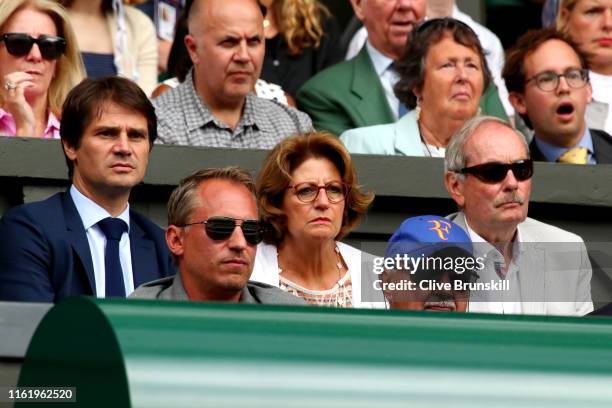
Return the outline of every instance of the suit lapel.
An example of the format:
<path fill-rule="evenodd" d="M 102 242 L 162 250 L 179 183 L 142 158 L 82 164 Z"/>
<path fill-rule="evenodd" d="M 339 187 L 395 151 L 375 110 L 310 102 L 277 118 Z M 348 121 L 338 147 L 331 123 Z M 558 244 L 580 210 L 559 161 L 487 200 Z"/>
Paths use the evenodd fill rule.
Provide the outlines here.
<path fill-rule="evenodd" d="M 156 272 L 158 268 L 154 242 L 148 238 L 140 226 L 134 222 L 134 217 L 131 211 L 130 218 L 130 244 L 132 268 L 132 274 L 135 288 L 144 283 L 152 281 L 159 278 Z"/>
<path fill-rule="evenodd" d="M 96 291 L 95 278 L 92 259 L 89 245 L 81 218 L 72 199 L 68 190 L 64 194 L 62 201 L 62 205 L 66 222 L 68 241 L 78 256 L 84 268 L 89 286 L 95 297 Z"/>
<path fill-rule="evenodd" d="M 368 126 L 395 122 L 395 117 L 390 108 L 380 81 L 375 71 L 365 45 L 364 45 L 359 53 L 355 58 L 353 66 L 353 80 L 351 86 L 351 91 L 361 100 L 354 105 L 363 122 L 358 124 L 360 126 Z"/>
<path fill-rule="evenodd" d="M 598 130 L 590 129 L 593 144 L 594 152 L 597 163 L 602 164 L 612 164 L 612 139 L 609 135 L 604 132 Z"/>
<path fill-rule="evenodd" d="M 535 161 L 547 161 L 543 154 L 540 150 L 535 141 L 535 137 L 534 137 L 529 145 L 531 159 Z"/>

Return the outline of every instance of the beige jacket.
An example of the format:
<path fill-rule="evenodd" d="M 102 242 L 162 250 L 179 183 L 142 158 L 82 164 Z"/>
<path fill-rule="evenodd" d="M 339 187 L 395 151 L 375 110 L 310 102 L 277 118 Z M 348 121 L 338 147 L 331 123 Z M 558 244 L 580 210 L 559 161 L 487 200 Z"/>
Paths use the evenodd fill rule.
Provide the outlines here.
<path fill-rule="evenodd" d="M 119 75 L 134 80 L 149 96 L 157 85 L 157 71 L 158 49 L 156 32 L 152 21 L 141 11 L 131 6 L 124 6 L 125 18 L 125 38 L 122 45 L 120 39 L 118 22 L 112 13 L 107 13 L 107 23 L 112 37 L 115 59 Z"/>

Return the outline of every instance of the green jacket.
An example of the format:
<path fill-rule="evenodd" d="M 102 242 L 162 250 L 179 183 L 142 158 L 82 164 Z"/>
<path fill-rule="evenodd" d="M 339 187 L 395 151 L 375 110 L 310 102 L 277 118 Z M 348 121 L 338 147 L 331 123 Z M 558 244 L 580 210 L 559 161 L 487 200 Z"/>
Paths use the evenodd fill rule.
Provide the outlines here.
<path fill-rule="evenodd" d="M 297 95 L 296 101 L 299 109 L 309 114 L 316 130 L 327 130 L 334 134 L 339 135 L 346 130 L 361 127 L 395 122 L 396 120 L 389 106 L 379 79 L 375 71 L 365 45 L 356 57 L 350 60 L 341 62 L 322 71 L 306 82 Z M 495 85 L 491 84 L 481 99 L 481 107 L 484 114 L 495 116 L 508 120 L 498 95 Z"/>

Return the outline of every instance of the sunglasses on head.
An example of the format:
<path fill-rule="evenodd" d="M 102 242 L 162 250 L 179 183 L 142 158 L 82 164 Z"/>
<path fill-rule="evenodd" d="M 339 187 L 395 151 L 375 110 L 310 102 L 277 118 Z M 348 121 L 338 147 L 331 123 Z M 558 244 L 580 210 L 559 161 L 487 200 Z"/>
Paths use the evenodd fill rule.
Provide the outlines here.
<path fill-rule="evenodd" d="M 58 59 L 65 52 L 66 46 L 66 41 L 61 37 L 46 35 L 40 35 L 37 39 L 25 33 L 5 33 L 0 36 L 0 42 L 4 42 L 8 52 L 12 55 L 18 57 L 22 57 L 28 55 L 35 43 L 38 45 L 41 54 L 44 59 L 51 60 Z"/>
<path fill-rule="evenodd" d="M 248 244 L 253 245 L 259 244 L 263 239 L 264 229 L 260 221 L 239 219 L 228 217 L 220 217 L 212 217 L 207 220 L 200 221 L 186 224 L 180 227 L 185 227 L 198 224 L 201 224 L 205 226 L 205 231 L 208 237 L 213 240 L 220 241 L 227 240 L 233 233 L 236 227 L 239 226 L 242 230 L 243 235 Z"/>
<path fill-rule="evenodd" d="M 463 168 L 457 172 L 463 174 L 470 174 L 482 181 L 486 183 L 495 183 L 500 182 L 506 178 L 508 170 L 512 170 L 515 178 L 520 181 L 523 181 L 531 178 L 533 174 L 533 161 L 529 159 L 525 160 L 521 160 L 510 163 L 491 162 Z"/>

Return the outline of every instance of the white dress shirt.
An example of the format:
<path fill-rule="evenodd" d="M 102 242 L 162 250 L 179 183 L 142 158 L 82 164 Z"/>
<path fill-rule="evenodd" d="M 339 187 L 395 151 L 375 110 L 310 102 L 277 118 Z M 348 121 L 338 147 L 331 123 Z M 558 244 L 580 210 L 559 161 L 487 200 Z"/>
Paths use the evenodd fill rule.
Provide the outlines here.
<path fill-rule="evenodd" d="M 112 216 L 103 208 L 89 198 L 83 195 L 73 184 L 70 189 L 70 193 L 83 224 L 89 245 L 94 270 L 96 295 L 99 298 L 105 298 L 105 259 L 106 237 L 100 228 L 97 223 L 103 219 Z M 122 270 L 126 296 L 134 291 L 129 234 L 130 223 L 129 210 L 129 203 L 125 209 L 117 218 L 121 219 L 126 222 L 128 229 L 123 234 L 119 243 L 119 250 L 120 262 Z"/>
<path fill-rule="evenodd" d="M 399 79 L 399 76 L 396 71 L 391 68 L 391 65 L 394 61 L 380 52 L 371 45 L 367 40 L 366 45 L 367 51 L 373 64 L 376 73 L 379 78 L 391 110 L 396 120 L 399 118 L 399 101 L 392 89 Z"/>
<path fill-rule="evenodd" d="M 523 249 L 520 238 L 520 232 L 517 227 L 517 233 L 513 245 L 513 257 L 508 268 L 505 277 L 509 286 L 508 290 L 489 291 L 488 293 L 482 293 L 483 297 L 479 296 L 478 300 L 474 301 L 471 295 L 468 312 L 504 314 L 522 314 L 520 280 L 519 268 L 518 267 Z M 505 261 L 503 255 L 492 245 L 486 241 L 470 227 L 466 218 L 467 231 L 474 246 L 474 256 L 484 258 L 485 267 L 482 270 L 478 271 L 479 277 L 478 281 L 488 282 L 492 280 L 499 280 L 504 278 L 498 275 L 497 270 L 505 267 Z"/>

